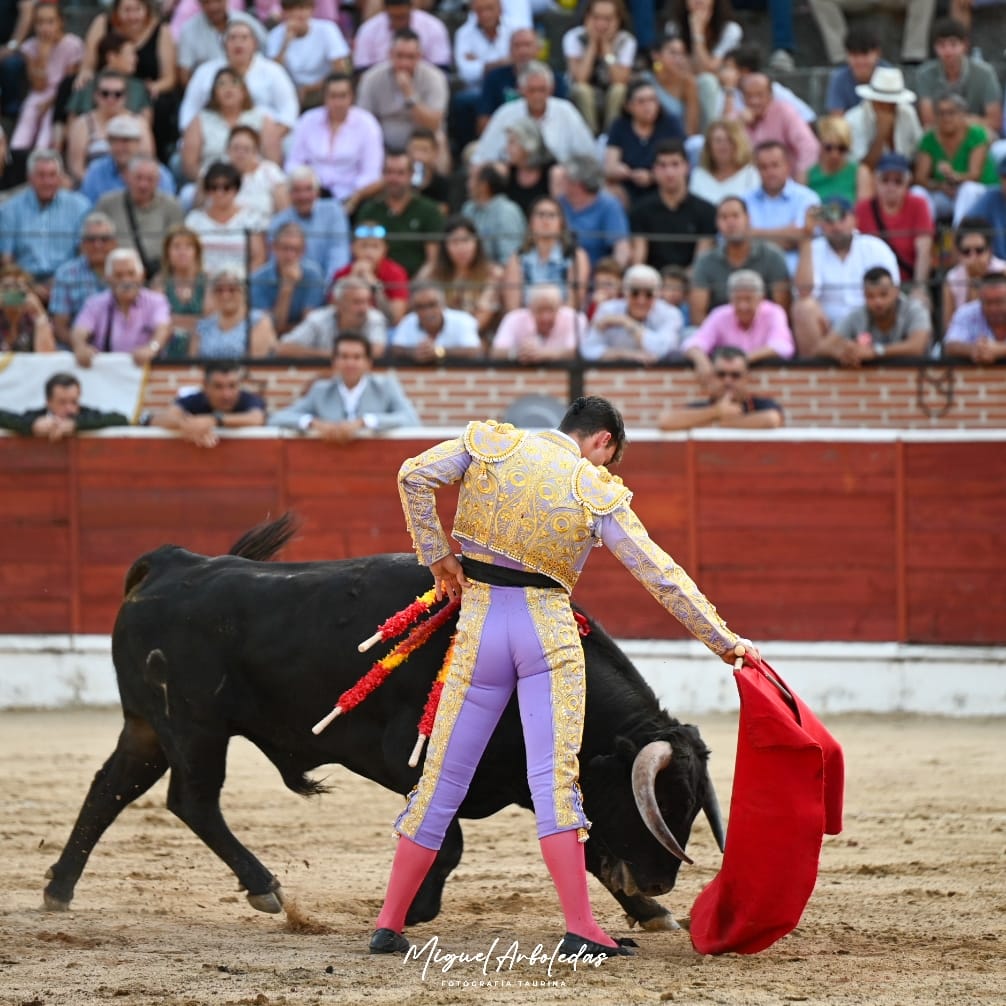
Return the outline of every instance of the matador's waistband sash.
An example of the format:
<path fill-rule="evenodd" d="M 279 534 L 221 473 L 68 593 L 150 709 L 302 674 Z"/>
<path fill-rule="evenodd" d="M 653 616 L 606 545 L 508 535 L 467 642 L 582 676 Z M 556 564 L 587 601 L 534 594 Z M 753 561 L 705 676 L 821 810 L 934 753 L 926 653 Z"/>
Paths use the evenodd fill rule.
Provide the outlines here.
<path fill-rule="evenodd" d="M 551 588 L 565 590 L 560 583 L 544 574 L 488 563 L 462 555 L 460 561 L 466 577 L 492 586 L 515 587 Z"/>

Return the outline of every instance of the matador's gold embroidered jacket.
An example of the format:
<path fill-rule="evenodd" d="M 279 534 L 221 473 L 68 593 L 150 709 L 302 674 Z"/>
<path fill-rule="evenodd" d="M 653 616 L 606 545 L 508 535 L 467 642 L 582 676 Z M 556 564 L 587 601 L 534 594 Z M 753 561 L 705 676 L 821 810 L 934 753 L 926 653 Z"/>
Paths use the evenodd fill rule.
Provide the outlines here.
<path fill-rule="evenodd" d="M 559 431 L 531 433 L 491 422 L 472 422 L 461 437 L 443 442 L 404 463 L 397 477 L 404 511 L 420 563 L 429 565 L 452 551 L 436 511 L 435 489 L 461 480 L 462 484 L 453 531 L 466 556 L 543 573 L 571 592 L 593 546 L 607 545 L 618 559 L 693 635 L 720 656 L 732 649 L 738 640 L 684 570 L 652 540 L 630 506 L 632 494 L 619 479 L 581 456 L 577 443 Z"/>

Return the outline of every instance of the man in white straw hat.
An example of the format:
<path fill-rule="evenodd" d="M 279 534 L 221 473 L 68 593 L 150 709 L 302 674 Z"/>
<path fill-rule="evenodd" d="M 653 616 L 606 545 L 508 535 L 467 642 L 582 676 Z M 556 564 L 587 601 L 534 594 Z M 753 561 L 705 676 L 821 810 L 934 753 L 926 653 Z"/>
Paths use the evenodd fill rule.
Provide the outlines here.
<path fill-rule="evenodd" d="M 853 162 L 861 162 L 861 172 L 865 166 L 869 175 L 885 153 L 899 153 L 912 161 L 924 132 L 914 107 L 916 94 L 905 87 L 903 74 L 899 68 L 879 66 L 874 71 L 868 84 L 856 86 L 856 94 L 863 100 L 845 114 L 852 134 L 850 158 Z"/>
<path fill-rule="evenodd" d="M 905 63 L 920 63 L 926 59 L 929 53 L 930 34 L 936 7 L 936 0 L 884 0 L 883 5 L 875 0 L 809 0 L 809 5 L 822 37 L 829 61 L 834 65 L 842 63 L 845 57 L 843 45 L 846 34 L 845 12 L 855 13 L 878 12 L 877 8 L 902 9 L 906 13 L 902 41 L 901 61 Z"/>

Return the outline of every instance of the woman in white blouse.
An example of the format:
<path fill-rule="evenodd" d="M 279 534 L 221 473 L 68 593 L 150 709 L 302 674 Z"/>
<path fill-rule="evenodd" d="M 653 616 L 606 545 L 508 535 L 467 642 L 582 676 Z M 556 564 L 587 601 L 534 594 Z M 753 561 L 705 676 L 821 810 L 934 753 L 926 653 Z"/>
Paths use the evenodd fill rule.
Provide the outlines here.
<path fill-rule="evenodd" d="M 751 147 L 745 129 L 738 121 L 716 120 L 707 128 L 698 166 L 691 173 L 689 187 L 691 193 L 715 205 L 728 196 L 743 197 L 760 186 L 760 177 L 752 161 Z"/>

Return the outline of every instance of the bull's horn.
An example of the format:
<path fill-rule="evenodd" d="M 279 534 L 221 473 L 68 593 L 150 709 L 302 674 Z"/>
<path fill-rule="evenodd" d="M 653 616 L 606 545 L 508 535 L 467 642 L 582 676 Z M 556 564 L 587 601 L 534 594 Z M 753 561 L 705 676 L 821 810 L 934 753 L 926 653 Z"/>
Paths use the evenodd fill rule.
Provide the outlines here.
<path fill-rule="evenodd" d="M 658 842 L 677 858 L 689 864 L 693 863 L 669 829 L 661 814 L 656 796 L 656 776 L 670 764 L 673 753 L 670 743 L 666 741 L 655 741 L 647 744 L 639 752 L 634 760 L 632 770 L 632 788 L 636 804 L 643 821 Z"/>
<path fill-rule="evenodd" d="M 703 810 L 706 816 L 720 852 L 725 852 L 725 833 L 719 800 L 707 764 L 706 771 L 706 795 L 703 804 Z"/>

